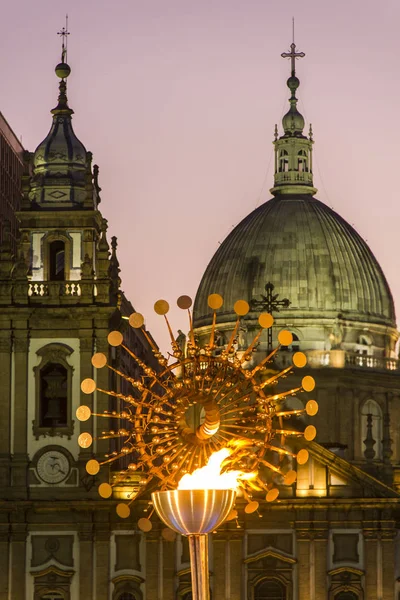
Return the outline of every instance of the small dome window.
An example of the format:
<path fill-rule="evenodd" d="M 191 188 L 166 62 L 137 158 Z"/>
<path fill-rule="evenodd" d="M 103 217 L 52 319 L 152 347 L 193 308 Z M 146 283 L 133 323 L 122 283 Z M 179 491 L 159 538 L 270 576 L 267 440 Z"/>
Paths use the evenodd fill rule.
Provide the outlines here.
<path fill-rule="evenodd" d="M 288 172 L 289 170 L 289 165 L 288 152 L 285 150 L 281 150 L 279 157 L 279 172 Z"/>
<path fill-rule="evenodd" d="M 307 151 L 301 149 L 298 153 L 298 171 L 301 172 L 308 172 L 308 155 Z"/>

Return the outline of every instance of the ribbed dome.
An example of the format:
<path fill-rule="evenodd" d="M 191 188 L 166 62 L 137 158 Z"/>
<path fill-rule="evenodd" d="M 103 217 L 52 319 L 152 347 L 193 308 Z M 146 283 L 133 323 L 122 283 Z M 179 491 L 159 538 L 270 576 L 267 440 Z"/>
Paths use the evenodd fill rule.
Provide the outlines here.
<path fill-rule="evenodd" d="M 393 299 L 388 284 L 376 259 L 366 243 L 350 225 L 335 212 L 311 196 L 301 195 L 275 198 L 265 203 L 250 214 L 235 228 L 222 244 L 207 267 L 197 293 L 194 310 L 196 326 L 208 324 L 210 311 L 207 304 L 208 294 L 217 293 L 223 295 L 227 321 L 236 300 L 258 298 L 263 294 L 266 282 L 272 282 L 280 298 L 288 298 L 292 303 L 284 313 L 313 318 L 336 318 L 340 313 L 345 319 L 384 324 L 395 327 L 395 315 Z"/>
<path fill-rule="evenodd" d="M 85 171 L 86 153 L 86 149 L 76 136 L 73 130 L 70 118 L 56 115 L 53 119 L 51 130 L 46 137 L 36 149 L 34 154 L 33 163 L 35 169 L 49 169 L 53 171 L 67 167 L 70 169 L 79 168 Z"/>

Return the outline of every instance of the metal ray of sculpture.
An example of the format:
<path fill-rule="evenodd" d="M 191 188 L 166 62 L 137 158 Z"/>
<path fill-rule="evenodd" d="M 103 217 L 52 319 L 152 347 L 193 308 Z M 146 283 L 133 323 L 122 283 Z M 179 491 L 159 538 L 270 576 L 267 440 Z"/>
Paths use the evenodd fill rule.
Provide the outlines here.
<path fill-rule="evenodd" d="M 140 488 L 129 503 L 143 493 L 149 484 L 160 490 L 175 489 L 183 475 L 205 465 L 213 453 L 229 445 L 232 453 L 222 466 L 225 471 L 237 469 L 245 474 L 239 483 L 243 495 L 248 502 L 246 513 L 258 509 L 258 502 L 252 499 L 253 493 L 265 493 L 267 501 L 274 501 L 279 495 L 277 484 L 293 484 L 297 476 L 290 464 L 295 459 L 300 465 L 308 461 L 308 451 L 303 448 L 296 453 L 286 446 L 285 439 L 291 437 L 303 437 L 307 440 L 315 439 L 316 431 L 314 425 L 308 425 L 303 432 L 292 426 L 290 417 L 316 414 L 318 406 L 315 400 L 308 400 L 302 409 L 292 410 L 285 407 L 285 398 L 299 393 L 312 391 L 315 386 L 314 379 L 308 375 L 302 378 L 300 386 L 280 392 L 276 391 L 275 385 L 295 368 L 306 366 L 306 356 L 301 351 L 293 354 L 293 364 L 280 371 L 269 366 L 280 346 L 289 346 L 293 338 L 289 331 L 280 331 L 278 338 L 279 344 L 254 368 L 245 368 L 264 331 L 273 325 L 273 317 L 266 312 L 258 316 L 259 330 L 245 351 L 237 352 L 235 343 L 241 320 L 250 310 L 249 304 L 241 299 L 233 306 L 238 319 L 226 345 L 217 348 L 215 341 L 218 309 L 222 308 L 223 298 L 214 293 L 207 299 L 213 315 L 208 342 L 204 347 L 199 345 L 194 335 L 190 298 L 182 295 L 177 302 L 179 307 L 189 313 L 189 333 L 185 351 L 175 340 L 167 316 L 169 305 L 163 299 L 155 303 L 155 312 L 164 317 L 171 339 L 172 351 L 170 364 L 160 352 L 144 328 L 144 317 L 139 313 L 132 313 L 128 323 L 134 328 L 141 329 L 151 345 L 160 368 L 154 369 L 145 364 L 124 342 L 122 334 L 116 330 L 109 334 L 108 341 L 111 346 L 119 346 L 135 361 L 143 373 L 138 380 L 110 365 L 105 354 L 97 353 L 91 358 L 95 369 L 109 368 L 131 386 L 128 394 L 98 388 L 94 379 L 85 379 L 80 386 L 86 395 L 97 391 L 119 399 L 124 407 L 117 411 L 94 414 L 88 406 L 80 406 L 77 411 L 78 420 L 84 421 L 93 416 L 115 419 L 116 429 L 103 432 L 97 439 L 121 438 L 120 447 L 102 460 L 90 459 L 86 466 L 87 473 L 96 475 L 102 465 L 107 465 L 128 456 L 130 461 L 112 484 L 102 483 L 99 487 L 100 496 L 107 498 L 112 496 L 114 486 L 119 485 L 134 472 L 141 474 Z M 93 441 L 92 434 L 84 432 L 78 437 L 81 448 L 89 448 Z M 127 502 L 117 505 L 117 513 L 122 517 L 128 517 L 130 512 Z M 197 423 L 194 427 L 192 415 L 197 412 Z M 119 427 L 122 419 L 124 427 Z"/>

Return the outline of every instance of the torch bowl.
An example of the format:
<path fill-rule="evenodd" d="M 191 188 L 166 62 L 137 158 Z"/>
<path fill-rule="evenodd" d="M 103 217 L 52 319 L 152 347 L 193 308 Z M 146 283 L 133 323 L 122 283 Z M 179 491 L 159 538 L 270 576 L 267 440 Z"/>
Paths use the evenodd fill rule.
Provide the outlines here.
<path fill-rule="evenodd" d="M 213 531 L 225 521 L 233 507 L 236 496 L 236 490 L 229 489 L 227 490 L 175 490 L 152 492 L 152 499 L 155 510 L 162 521 L 170 528 L 183 535 L 196 535 L 207 534 Z"/>

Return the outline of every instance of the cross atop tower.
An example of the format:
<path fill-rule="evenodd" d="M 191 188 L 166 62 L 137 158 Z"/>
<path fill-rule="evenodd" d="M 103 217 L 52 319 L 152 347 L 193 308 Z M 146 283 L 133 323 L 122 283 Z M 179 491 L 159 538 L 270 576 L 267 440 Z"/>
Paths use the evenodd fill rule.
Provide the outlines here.
<path fill-rule="evenodd" d="M 56 34 L 59 35 L 62 39 L 62 47 L 61 62 L 64 63 L 67 61 L 67 36 L 71 35 L 70 34 L 68 30 L 68 15 L 66 15 L 66 22 L 65 27 L 64 27 Z"/>
<path fill-rule="evenodd" d="M 305 54 L 304 52 L 296 52 L 296 45 L 294 41 L 293 41 L 291 45 L 290 44 L 291 51 L 287 53 L 287 52 L 282 53 L 280 57 L 286 58 L 290 58 L 291 60 L 291 75 L 295 77 L 295 64 L 296 58 L 302 58 L 306 55 Z"/>

